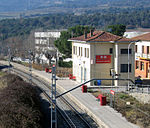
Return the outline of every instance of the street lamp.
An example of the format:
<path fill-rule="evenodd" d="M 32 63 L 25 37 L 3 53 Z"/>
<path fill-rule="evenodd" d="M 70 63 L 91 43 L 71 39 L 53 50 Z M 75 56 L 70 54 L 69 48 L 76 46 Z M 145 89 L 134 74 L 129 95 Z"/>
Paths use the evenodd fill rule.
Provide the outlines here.
<path fill-rule="evenodd" d="M 130 53 L 129 54 L 130 50 L 130 46 L 134 43 L 138 42 L 140 40 L 135 41 L 131 42 L 128 46 L 128 80 L 129 78 L 130 66 L 129 58 L 130 60 L 129 56 L 130 57 L 129 55 Z M 128 82 L 128 92 L 129 90 L 129 80 Z M 132 50 L 131 53 L 132 55 Z"/>

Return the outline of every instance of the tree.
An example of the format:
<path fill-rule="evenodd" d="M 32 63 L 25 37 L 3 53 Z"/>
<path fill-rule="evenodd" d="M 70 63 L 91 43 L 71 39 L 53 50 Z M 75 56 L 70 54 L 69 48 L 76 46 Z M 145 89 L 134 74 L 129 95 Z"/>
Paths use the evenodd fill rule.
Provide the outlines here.
<path fill-rule="evenodd" d="M 70 41 L 66 41 L 70 38 L 73 37 L 75 37 L 83 35 L 85 30 L 88 32 L 91 31 L 89 30 L 93 28 L 92 27 L 86 26 L 85 26 L 78 25 L 70 28 L 66 31 L 61 32 L 61 34 L 60 38 L 55 41 L 55 46 L 58 48 L 59 52 L 65 55 L 65 57 L 71 57 L 72 51 L 72 45 Z"/>
<path fill-rule="evenodd" d="M 106 31 L 111 33 L 115 35 L 122 36 L 123 36 L 123 35 L 126 30 L 126 26 L 121 24 L 117 25 L 111 25 L 107 26 Z"/>
<path fill-rule="evenodd" d="M 57 52 L 54 50 L 46 50 L 44 56 L 45 54 L 45 57 L 49 60 L 49 64 L 51 67 L 51 61 L 53 57 L 57 58 L 56 57 Z"/>

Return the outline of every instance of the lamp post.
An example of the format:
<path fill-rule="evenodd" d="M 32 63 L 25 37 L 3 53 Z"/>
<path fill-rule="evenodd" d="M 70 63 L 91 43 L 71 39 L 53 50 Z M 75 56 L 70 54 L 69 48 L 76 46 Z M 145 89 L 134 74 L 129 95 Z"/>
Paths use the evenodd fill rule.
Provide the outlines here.
<path fill-rule="evenodd" d="M 128 80 L 129 78 L 130 66 L 130 55 L 129 57 L 130 51 L 130 46 L 134 43 L 138 42 L 140 40 L 135 41 L 131 42 L 128 46 Z M 128 92 L 129 90 L 129 80 L 128 82 Z M 131 53 L 132 55 L 132 50 Z"/>

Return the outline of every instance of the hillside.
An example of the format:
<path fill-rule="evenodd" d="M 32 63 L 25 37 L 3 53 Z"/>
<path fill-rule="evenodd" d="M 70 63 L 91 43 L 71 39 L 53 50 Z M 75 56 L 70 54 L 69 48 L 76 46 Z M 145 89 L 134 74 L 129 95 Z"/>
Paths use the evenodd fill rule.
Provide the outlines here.
<path fill-rule="evenodd" d="M 140 8 L 150 7 L 150 3 L 149 0 L 93 0 L 95 1 L 91 0 L 13 0 L 9 1 L 1 0 L 0 3 L 0 12 L 21 12 L 19 13 L 30 11 L 33 13 L 34 12 L 43 12 L 47 10 L 50 14 L 51 10 L 53 13 L 54 9 L 56 13 L 61 13 L 63 8 L 63 12 L 68 12 L 68 11 L 72 13 L 80 10 L 82 11 L 95 10 L 100 9 L 113 7 L 120 8 Z"/>

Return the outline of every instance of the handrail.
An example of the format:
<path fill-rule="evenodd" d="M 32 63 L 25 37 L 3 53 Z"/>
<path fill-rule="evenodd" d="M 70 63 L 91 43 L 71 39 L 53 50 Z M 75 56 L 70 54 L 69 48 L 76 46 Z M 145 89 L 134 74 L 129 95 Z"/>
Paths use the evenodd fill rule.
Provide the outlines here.
<path fill-rule="evenodd" d="M 91 79 L 82 83 L 71 89 L 55 97 L 58 98 L 66 94 L 67 93 L 68 93 L 82 86 L 83 85 L 95 80 L 114 80 L 125 81 L 129 81 L 133 83 L 134 85 L 135 83 L 130 79 L 123 79 L 117 78 L 113 79 L 99 78 L 95 78 Z"/>

